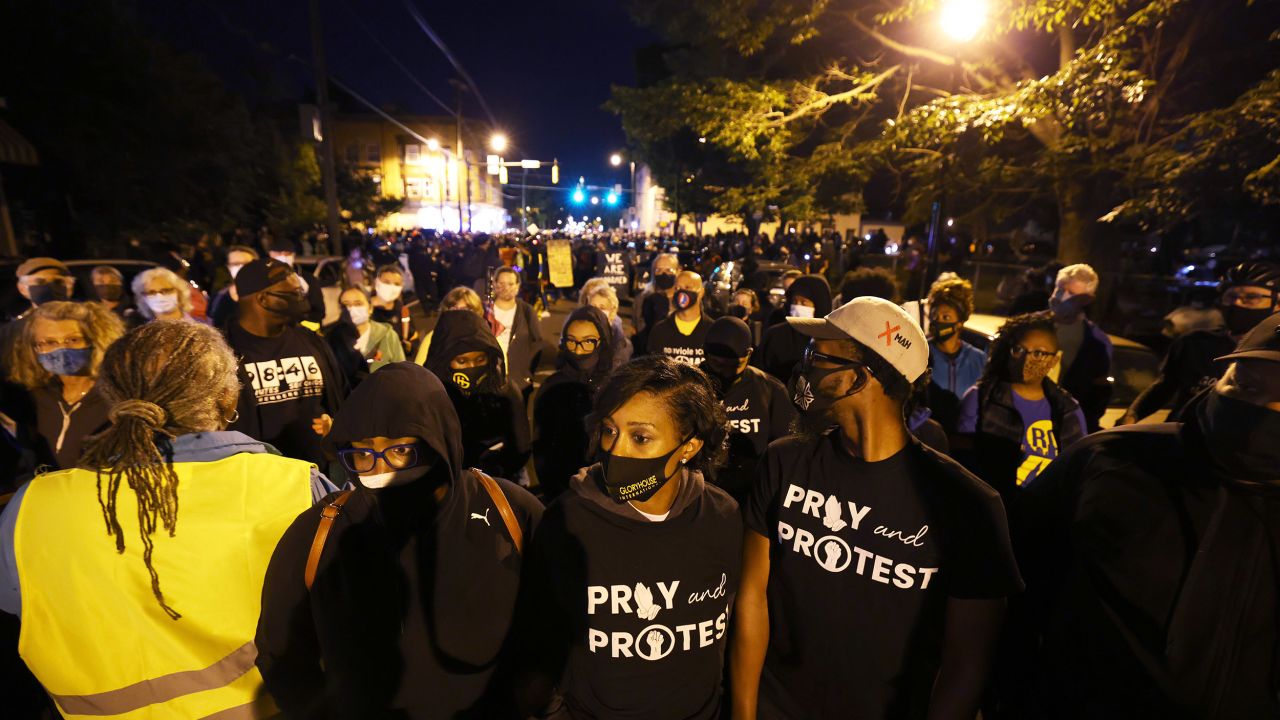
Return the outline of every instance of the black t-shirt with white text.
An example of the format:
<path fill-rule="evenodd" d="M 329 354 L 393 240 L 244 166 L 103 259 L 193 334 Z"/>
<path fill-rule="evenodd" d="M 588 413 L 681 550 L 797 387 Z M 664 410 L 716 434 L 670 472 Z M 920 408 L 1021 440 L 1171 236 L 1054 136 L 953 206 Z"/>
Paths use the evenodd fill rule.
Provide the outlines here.
<path fill-rule="evenodd" d="M 771 541 L 768 591 L 770 640 L 760 684 L 761 708 L 775 708 L 784 717 L 925 718 L 940 659 L 947 599 L 1002 598 L 1021 591 L 1022 584 L 1010 544 L 1006 518 L 999 494 L 955 463 L 913 441 L 893 457 L 874 464 L 852 457 L 842 447 L 836 430 L 817 436 L 794 436 L 772 443 L 763 459 L 744 514 L 747 527 Z"/>
<path fill-rule="evenodd" d="M 712 323 L 702 316 L 690 335 L 685 335 L 680 332 L 676 323 L 676 317 L 672 315 L 660 321 L 653 326 L 648 339 L 647 350 L 649 354 L 664 356 L 685 364 L 700 365 L 705 355 L 705 339 Z"/>
<path fill-rule="evenodd" d="M 312 428 L 313 419 L 330 410 L 325 406 L 326 383 L 335 381 L 325 376 L 326 361 L 323 344 L 311 331 L 292 326 L 276 337 L 258 337 L 233 323 L 227 334 L 229 344 L 239 358 L 242 387 L 239 407 L 240 418 L 230 429 L 242 429 L 256 439 L 274 445 L 283 455 L 324 465 L 324 457 L 320 438 Z"/>
<path fill-rule="evenodd" d="M 742 377 L 729 388 L 721 402 L 728 418 L 729 432 L 728 442 L 729 450 L 727 462 L 717 475 L 716 483 L 738 500 L 743 501 L 755 477 L 755 466 L 771 442 L 788 434 L 796 413 L 784 386 L 774 378 L 753 367 L 748 367 Z"/>

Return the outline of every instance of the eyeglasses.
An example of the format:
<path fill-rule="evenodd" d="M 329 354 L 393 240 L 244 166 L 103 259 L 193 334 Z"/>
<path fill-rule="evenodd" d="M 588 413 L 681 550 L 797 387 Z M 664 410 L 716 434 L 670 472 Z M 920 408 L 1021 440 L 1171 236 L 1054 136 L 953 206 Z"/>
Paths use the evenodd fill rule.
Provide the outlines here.
<path fill-rule="evenodd" d="M 843 357 L 826 354 L 816 350 L 811 346 L 807 346 L 802 355 L 801 369 L 812 369 L 815 362 L 819 362 L 834 365 L 841 369 L 860 367 L 864 368 L 871 376 L 875 377 L 875 372 L 864 362 Z"/>
<path fill-rule="evenodd" d="M 1020 345 L 1015 345 L 1010 350 L 1010 354 L 1013 358 L 1018 359 L 1028 355 L 1034 359 L 1039 360 L 1043 360 L 1055 357 L 1058 353 L 1054 351 L 1036 350 L 1030 349 Z"/>
<path fill-rule="evenodd" d="M 1247 292 L 1242 288 L 1230 288 L 1223 293 L 1223 305 L 1236 305 L 1246 308 L 1271 308 L 1274 301 L 1272 293 Z"/>
<path fill-rule="evenodd" d="M 564 340 L 565 347 L 571 351 L 585 350 L 588 353 L 595 351 L 601 341 L 597 338 L 587 338 L 580 340 L 567 337 Z"/>
<path fill-rule="evenodd" d="M 60 348 L 77 349 L 83 349 L 89 346 L 85 337 L 77 336 L 60 339 L 50 339 L 33 342 L 33 348 L 39 353 L 51 352 Z"/>
<path fill-rule="evenodd" d="M 416 466 L 420 455 L 419 443 L 392 446 L 388 447 L 382 451 L 377 451 L 370 448 L 346 448 L 338 450 L 339 457 L 343 465 L 349 472 L 362 473 L 373 471 L 378 459 L 382 459 L 388 467 L 397 470 Z"/>

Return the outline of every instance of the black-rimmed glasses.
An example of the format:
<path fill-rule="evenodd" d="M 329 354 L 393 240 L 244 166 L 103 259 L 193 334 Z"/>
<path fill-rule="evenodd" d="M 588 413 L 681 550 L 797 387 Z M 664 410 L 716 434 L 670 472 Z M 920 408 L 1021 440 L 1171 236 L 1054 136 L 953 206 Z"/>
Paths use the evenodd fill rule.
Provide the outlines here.
<path fill-rule="evenodd" d="M 344 448 L 337 451 L 343 465 L 348 471 L 356 473 L 365 473 L 373 470 L 378 459 L 382 459 L 388 467 L 394 470 L 400 470 L 416 466 L 421 455 L 419 443 L 392 445 L 380 451 L 369 448 Z"/>

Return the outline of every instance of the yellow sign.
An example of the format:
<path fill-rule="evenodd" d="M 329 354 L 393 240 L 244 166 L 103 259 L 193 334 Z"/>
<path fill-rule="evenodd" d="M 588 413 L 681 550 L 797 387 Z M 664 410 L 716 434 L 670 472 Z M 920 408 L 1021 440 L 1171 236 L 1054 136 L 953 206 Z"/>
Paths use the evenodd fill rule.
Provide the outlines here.
<path fill-rule="evenodd" d="M 572 261 L 570 243 L 568 239 L 555 239 L 548 242 L 547 247 L 548 261 L 551 284 L 557 287 L 566 288 L 573 286 Z"/>

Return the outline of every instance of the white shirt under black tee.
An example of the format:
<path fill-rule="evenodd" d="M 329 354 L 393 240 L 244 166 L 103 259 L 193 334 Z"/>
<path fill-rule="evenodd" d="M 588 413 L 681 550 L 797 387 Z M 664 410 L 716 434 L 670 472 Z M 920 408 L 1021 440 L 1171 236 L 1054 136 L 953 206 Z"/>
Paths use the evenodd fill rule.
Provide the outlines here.
<path fill-rule="evenodd" d="M 773 443 L 766 452 L 744 513 L 747 527 L 770 539 L 769 609 L 770 639 L 760 684 L 760 718 L 925 718 L 940 658 L 947 599 L 1001 598 L 1019 592 L 1023 585 L 1012 553 L 1004 510 L 998 493 L 959 465 L 913 441 L 893 457 L 874 463 L 854 458 L 842 448 L 836 430 L 817 436 L 792 436 Z"/>

